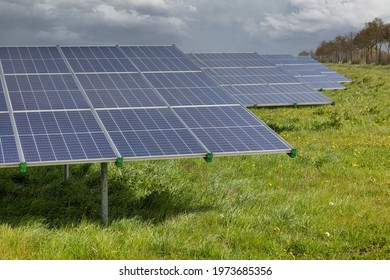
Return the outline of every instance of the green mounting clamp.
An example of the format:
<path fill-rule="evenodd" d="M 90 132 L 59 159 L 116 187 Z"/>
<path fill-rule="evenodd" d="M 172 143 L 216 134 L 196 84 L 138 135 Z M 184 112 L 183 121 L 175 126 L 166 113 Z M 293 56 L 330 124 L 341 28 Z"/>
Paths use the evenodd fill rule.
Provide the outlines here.
<path fill-rule="evenodd" d="M 25 173 L 27 168 L 27 163 L 26 162 L 22 162 L 19 164 L 19 168 L 20 172 Z"/>
<path fill-rule="evenodd" d="M 337 105 L 336 104 L 336 102 L 334 101 L 330 104 L 333 106 Z"/>
<path fill-rule="evenodd" d="M 205 158 L 205 159 L 207 163 L 211 163 L 213 158 L 213 153 L 210 152 L 209 154 L 208 152 Z"/>
<path fill-rule="evenodd" d="M 298 103 L 294 103 L 293 106 L 294 108 L 298 108 Z"/>
<path fill-rule="evenodd" d="M 297 155 L 297 151 L 294 147 L 288 155 L 292 158 L 295 158 Z"/>
<path fill-rule="evenodd" d="M 253 107 L 251 108 L 257 109 L 258 108 L 258 104 L 253 104 Z"/>
<path fill-rule="evenodd" d="M 120 168 L 123 166 L 123 158 L 122 157 L 118 157 L 116 160 L 116 166 Z"/>

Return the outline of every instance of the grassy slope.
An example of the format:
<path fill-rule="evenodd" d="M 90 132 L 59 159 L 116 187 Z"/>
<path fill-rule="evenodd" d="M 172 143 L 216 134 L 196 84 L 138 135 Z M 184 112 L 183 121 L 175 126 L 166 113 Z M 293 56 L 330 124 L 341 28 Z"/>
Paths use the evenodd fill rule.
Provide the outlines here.
<path fill-rule="evenodd" d="M 390 68 L 381 66 L 357 66 L 331 65 L 334 69 L 355 80 L 345 91 L 325 91 L 336 102 L 336 106 L 265 109 L 252 110 L 298 149 L 298 158 L 291 159 L 285 155 L 269 155 L 217 158 L 210 164 L 200 159 L 126 163 L 122 170 L 110 165 L 110 212 L 111 224 L 107 227 L 100 227 L 99 165 L 86 165 L 72 166 L 72 179 L 65 184 L 61 183 L 61 167 L 30 168 L 25 175 L 15 170 L 0 170 L 0 259 L 390 259 Z"/>

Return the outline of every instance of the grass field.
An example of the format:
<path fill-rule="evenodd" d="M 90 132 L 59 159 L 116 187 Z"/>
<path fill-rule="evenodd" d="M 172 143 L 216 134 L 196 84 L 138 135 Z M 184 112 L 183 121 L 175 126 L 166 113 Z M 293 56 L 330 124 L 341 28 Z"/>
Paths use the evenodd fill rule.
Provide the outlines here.
<path fill-rule="evenodd" d="M 354 80 L 344 91 L 328 91 L 324 93 L 336 102 L 336 106 L 320 106 L 291 108 L 253 109 L 254 113 L 261 118 L 297 149 L 298 155 L 294 160 L 285 155 L 268 155 L 215 158 L 211 164 L 201 159 L 127 162 L 121 170 L 110 164 L 109 175 L 110 224 L 104 228 L 100 222 L 100 164 L 71 166 L 71 180 L 62 184 L 62 166 L 29 168 L 25 174 L 13 169 L 0 169 L 0 259 L 390 259 L 390 66 L 329 65 L 334 69 Z"/>

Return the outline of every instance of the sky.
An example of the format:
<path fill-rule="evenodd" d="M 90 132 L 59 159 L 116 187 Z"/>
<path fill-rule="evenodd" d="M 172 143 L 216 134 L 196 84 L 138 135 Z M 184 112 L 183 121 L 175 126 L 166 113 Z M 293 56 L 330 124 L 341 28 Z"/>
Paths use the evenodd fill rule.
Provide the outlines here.
<path fill-rule="evenodd" d="M 6 46 L 45 45 L 176 45 L 185 52 L 257 52 L 263 54 L 285 53 L 296 54 L 302 50 L 315 49 L 321 40 L 328 40 L 351 31 L 358 31 L 368 22 L 377 17 L 381 18 L 386 22 L 390 22 L 390 0 L 231 0 L 227 1 L 217 0 L 65 0 L 0 0 L 0 45 Z"/>

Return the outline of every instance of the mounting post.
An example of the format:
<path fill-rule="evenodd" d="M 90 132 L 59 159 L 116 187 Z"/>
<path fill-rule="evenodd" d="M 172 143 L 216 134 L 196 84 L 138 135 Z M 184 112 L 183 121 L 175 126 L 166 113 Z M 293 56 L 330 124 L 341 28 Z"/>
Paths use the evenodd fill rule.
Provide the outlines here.
<path fill-rule="evenodd" d="M 69 165 L 64 165 L 63 168 L 63 179 L 65 183 L 69 178 L 70 170 Z"/>
<path fill-rule="evenodd" d="M 108 222 L 108 163 L 101 163 L 101 204 L 102 218 L 102 222 L 105 226 Z"/>

